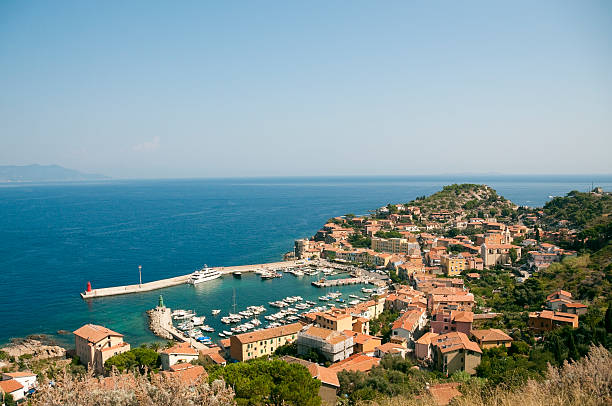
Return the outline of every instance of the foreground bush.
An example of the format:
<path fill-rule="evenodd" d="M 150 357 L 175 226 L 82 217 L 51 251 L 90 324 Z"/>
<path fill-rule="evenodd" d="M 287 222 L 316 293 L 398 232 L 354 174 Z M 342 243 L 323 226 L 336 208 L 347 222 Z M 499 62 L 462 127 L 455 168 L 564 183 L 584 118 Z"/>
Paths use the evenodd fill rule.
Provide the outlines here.
<path fill-rule="evenodd" d="M 149 379 L 146 374 L 139 373 L 120 375 L 112 375 L 106 378 L 95 378 L 90 375 L 75 376 L 64 370 L 56 381 L 42 383 L 40 391 L 32 398 L 31 404 L 49 406 L 95 406 L 102 405 L 125 406 L 181 406 L 194 405 L 225 406 L 234 405 L 234 392 L 220 380 L 209 383 L 205 379 L 199 380 L 191 384 L 187 384 L 173 377 L 154 375 Z"/>

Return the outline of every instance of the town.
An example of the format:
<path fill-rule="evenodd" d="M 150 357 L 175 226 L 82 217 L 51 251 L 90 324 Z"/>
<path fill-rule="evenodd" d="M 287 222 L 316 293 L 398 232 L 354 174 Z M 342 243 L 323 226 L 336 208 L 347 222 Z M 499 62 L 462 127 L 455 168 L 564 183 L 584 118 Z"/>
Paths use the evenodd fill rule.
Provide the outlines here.
<path fill-rule="evenodd" d="M 419 198 L 407 204 L 389 204 L 364 215 L 348 214 L 332 218 L 311 237 L 296 240 L 293 251 L 284 255 L 287 261 L 298 261 L 305 268 L 315 268 L 323 263 L 355 268 L 376 275 L 376 288 L 367 300 L 356 300 L 344 305 L 304 312 L 294 316 L 295 321 L 228 336 L 217 343 L 200 343 L 178 333 L 169 335 L 176 341 L 150 349 L 156 360 L 150 368 L 187 386 L 219 376 L 235 387 L 227 370 L 238 364 L 257 359 L 278 360 L 305 367 L 312 378 L 319 382 L 317 392 L 323 404 L 335 404 L 342 399 L 352 402 L 368 398 L 363 382 L 370 373 L 392 368 L 393 363 L 406 362 L 409 370 L 404 376 L 421 373 L 437 377 L 421 387 L 414 396 L 429 396 L 442 406 L 462 394 L 458 376 L 478 376 L 500 384 L 509 378 L 499 359 L 509 356 L 514 360 L 514 372 L 530 377 L 549 362 L 577 359 L 589 350 L 587 343 L 576 343 L 573 331 L 595 331 L 610 319 L 609 280 L 587 291 L 573 281 L 564 287 L 563 280 L 548 272 L 562 273 L 564 265 L 580 260 L 579 250 L 584 250 L 583 230 L 588 227 L 588 220 L 578 222 L 571 218 L 556 218 L 555 204 L 567 204 L 556 200 L 545 208 L 533 209 L 514 205 L 485 185 L 452 185 L 431 196 Z M 87 324 L 74 331 L 75 348 L 72 358 L 102 378 L 99 385 L 107 387 L 130 371 L 124 355 L 137 351 L 125 341 L 122 334 L 99 325 Z M 2 373 L 1 390 L 17 401 L 35 393 L 38 386 L 37 373 L 27 370 Z M 598 188 L 582 196 L 574 195 L 559 199 L 585 198 L 610 203 L 610 195 Z M 153 312 L 170 327 L 170 311 L 161 297 Z M 591 343 L 604 343 L 611 332 L 607 324 L 601 339 L 589 337 Z M 589 244 L 595 243 L 598 236 L 591 233 Z M 356 388 L 360 376 L 362 388 Z M 353 282 L 370 281 L 370 277 Z"/>

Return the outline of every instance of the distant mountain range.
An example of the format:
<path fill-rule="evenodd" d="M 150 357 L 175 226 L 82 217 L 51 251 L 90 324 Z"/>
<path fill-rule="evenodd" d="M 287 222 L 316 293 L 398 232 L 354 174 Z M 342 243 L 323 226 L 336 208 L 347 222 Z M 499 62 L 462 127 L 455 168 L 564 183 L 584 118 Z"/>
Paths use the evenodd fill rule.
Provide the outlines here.
<path fill-rule="evenodd" d="M 91 174 L 83 173 L 79 171 L 62 167 L 58 165 L 42 165 L 35 164 L 31 165 L 18 166 L 10 165 L 0 165 L 0 182 L 40 182 L 63 181 L 73 181 L 96 180 L 109 179 L 108 177 L 97 174 Z"/>

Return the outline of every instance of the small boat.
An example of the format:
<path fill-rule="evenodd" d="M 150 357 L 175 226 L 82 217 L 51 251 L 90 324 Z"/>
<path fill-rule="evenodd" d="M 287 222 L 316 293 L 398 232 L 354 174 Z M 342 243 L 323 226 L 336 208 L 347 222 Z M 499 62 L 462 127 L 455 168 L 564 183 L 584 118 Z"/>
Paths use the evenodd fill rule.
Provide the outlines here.
<path fill-rule="evenodd" d="M 199 316 L 194 316 L 191 318 L 191 322 L 192 322 L 194 326 L 199 326 L 203 324 L 204 323 L 205 317 L 204 316 L 198 317 Z"/>
<path fill-rule="evenodd" d="M 200 327 L 201 330 L 205 332 L 213 332 L 215 331 L 214 328 L 208 325 L 203 325 L 205 326 Z"/>
<path fill-rule="evenodd" d="M 212 315 L 215 316 L 219 314 L 220 314 L 221 310 L 217 309 L 213 309 L 215 310 L 212 310 Z"/>
<path fill-rule="evenodd" d="M 233 274 L 234 277 L 237 278 L 241 278 L 242 274 L 240 271 L 234 271 Z"/>
<path fill-rule="evenodd" d="M 327 296 L 322 296 L 318 298 L 320 301 L 328 301 L 331 299 Z"/>
<path fill-rule="evenodd" d="M 352 294 L 348 296 L 351 298 L 353 298 L 358 299 L 359 297 L 359 296 Z"/>
<path fill-rule="evenodd" d="M 224 330 L 223 333 L 224 335 L 229 337 L 230 336 L 234 334 L 230 331 L 228 331 Z"/>
<path fill-rule="evenodd" d="M 217 336 L 224 337 L 225 337 L 225 334 L 221 332 L 217 334 L 219 335 Z"/>

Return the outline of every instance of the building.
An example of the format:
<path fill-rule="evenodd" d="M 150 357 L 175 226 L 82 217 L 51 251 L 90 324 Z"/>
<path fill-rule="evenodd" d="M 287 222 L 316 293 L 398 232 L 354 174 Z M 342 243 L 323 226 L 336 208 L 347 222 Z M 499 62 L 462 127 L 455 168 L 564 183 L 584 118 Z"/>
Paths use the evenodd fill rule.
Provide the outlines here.
<path fill-rule="evenodd" d="M 349 330 L 345 330 L 344 333 L 345 335 L 353 337 L 353 354 L 362 353 L 368 355 L 373 355 L 376 347 L 381 345 L 382 341 L 382 338 L 360 333 L 353 331 Z"/>
<path fill-rule="evenodd" d="M 412 346 L 418 335 L 425 326 L 427 321 L 425 309 L 418 309 L 416 310 L 409 310 L 404 313 L 393 323 L 391 336 L 394 337 L 398 336 L 406 339 L 407 342 Z"/>
<path fill-rule="evenodd" d="M 344 334 L 343 332 L 312 326 L 310 328 L 300 331 L 297 338 L 297 348 L 298 354 L 304 355 L 314 350 L 331 362 L 336 362 L 348 358 L 353 352 L 353 336 Z"/>
<path fill-rule="evenodd" d="M 476 373 L 476 367 L 480 364 L 482 351 L 476 342 L 470 341 L 466 334 L 459 332 L 452 332 L 440 335 L 432 340 L 432 344 L 433 361 L 436 368 L 448 376 L 458 371 L 464 371 L 470 374 Z"/>
<path fill-rule="evenodd" d="M 342 311 L 338 309 L 334 309 L 327 312 L 317 314 L 315 321 L 319 326 L 324 328 L 336 331 L 353 330 L 353 325 L 352 320 L 353 318 L 350 313 Z"/>
<path fill-rule="evenodd" d="M 466 259 L 460 254 L 455 256 L 453 255 L 443 254 L 445 255 L 441 255 L 441 259 L 440 263 L 443 271 L 446 275 L 450 277 L 459 275 L 468 268 Z"/>
<path fill-rule="evenodd" d="M 561 306 L 561 312 L 573 314 L 575 314 L 579 316 L 587 313 L 588 307 L 587 305 L 580 303 L 574 302 L 572 303 L 563 303 Z"/>
<path fill-rule="evenodd" d="M 237 361 L 244 361 L 259 357 L 273 354 L 276 349 L 280 346 L 294 342 L 297 338 L 297 334 L 302 328 L 302 324 L 298 323 L 293 324 L 235 335 L 230 337 L 230 354 L 231 358 Z"/>
<path fill-rule="evenodd" d="M 570 326 L 573 328 L 578 328 L 578 315 L 574 314 L 545 310 L 529 313 L 528 326 L 537 333 L 547 332 L 563 326 Z"/>
<path fill-rule="evenodd" d="M 13 379 L 18 382 L 23 386 L 25 393 L 37 387 L 37 375 L 31 372 L 25 371 L 20 372 L 6 372 L 2 374 L 2 380 L 9 380 Z"/>
<path fill-rule="evenodd" d="M 480 253 L 484 263 L 484 267 L 492 267 L 499 264 L 500 265 L 511 263 L 510 251 L 514 249 L 517 255 L 517 260 L 521 258 L 521 247 L 510 244 L 492 244 L 482 243 Z"/>
<path fill-rule="evenodd" d="M 498 329 L 484 329 L 482 330 L 472 330 L 471 334 L 474 339 L 482 349 L 485 349 L 502 346 L 509 348 L 513 340 L 509 335 Z"/>
<path fill-rule="evenodd" d="M 301 364 L 306 367 L 309 371 L 312 377 L 319 380 L 321 383 L 318 394 L 321 398 L 324 405 L 335 405 L 337 400 L 337 391 L 340 386 L 336 372 L 312 362 L 289 356 L 280 357 L 284 362 Z"/>
<path fill-rule="evenodd" d="M 457 288 L 439 288 L 433 290 L 428 296 L 428 310 L 433 314 L 438 312 L 455 310 L 466 311 L 472 311 L 474 304 L 474 296 L 470 293 Z"/>
<path fill-rule="evenodd" d="M 404 359 L 408 350 L 407 348 L 401 345 L 396 343 L 389 342 L 376 347 L 374 355 L 379 358 L 383 358 L 385 355 L 389 355 L 398 356 Z"/>
<path fill-rule="evenodd" d="M 469 336 L 471 329 L 472 331 L 473 316 L 473 312 L 469 311 L 456 311 L 454 310 L 449 312 L 447 311 L 436 313 L 432 315 L 431 326 L 431 331 L 435 333 L 440 334 L 457 331 L 461 332 Z"/>
<path fill-rule="evenodd" d="M 370 356 L 363 354 L 354 354 L 346 359 L 335 363 L 330 366 L 329 369 L 337 373 L 344 370 L 347 371 L 352 371 L 369 372 L 374 366 L 378 366 L 380 362 L 380 358 Z"/>
<path fill-rule="evenodd" d="M 190 363 L 179 363 L 171 366 L 169 370 L 162 372 L 162 375 L 169 378 L 175 378 L 188 385 L 193 385 L 206 378 L 208 375 L 203 366 L 199 365 L 194 365 Z"/>
<path fill-rule="evenodd" d="M 75 340 L 76 353 L 82 363 L 87 366 L 93 368 L 95 372 L 100 373 L 104 372 L 104 363 L 112 356 L 126 352 L 130 350 L 130 345 L 123 341 L 123 335 L 102 326 L 91 324 L 87 324 L 73 332 Z"/>
<path fill-rule="evenodd" d="M 427 332 L 420 337 L 415 343 L 415 357 L 419 360 L 429 360 L 433 359 L 433 353 L 432 340 L 436 338 L 439 334 L 431 332 Z"/>
<path fill-rule="evenodd" d="M 2 395 L 2 399 L 4 398 L 4 394 L 8 394 L 12 396 L 14 401 L 19 401 L 25 397 L 25 393 L 24 386 L 20 383 L 14 379 L 4 380 L 0 381 L 0 394 Z"/>
<path fill-rule="evenodd" d="M 160 355 L 163 370 L 169 370 L 173 365 L 185 363 L 189 363 L 199 358 L 199 354 L 197 350 L 191 347 L 190 343 L 180 343 L 168 348 L 163 350 Z"/>
<path fill-rule="evenodd" d="M 398 253 L 409 253 L 416 250 L 419 250 L 419 244 L 415 242 L 411 242 L 405 238 L 386 238 L 372 237 L 372 243 L 371 248 L 375 251 L 379 252 Z"/>

